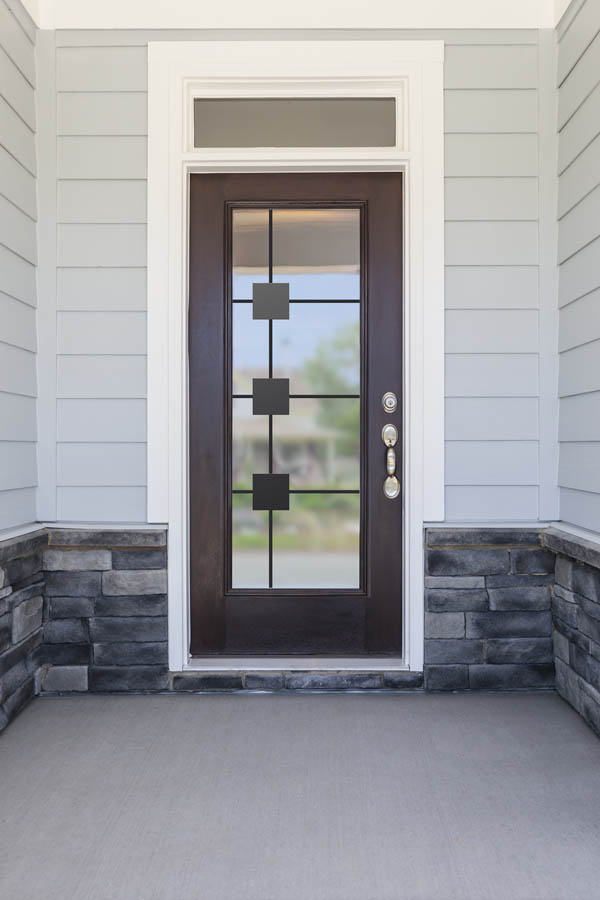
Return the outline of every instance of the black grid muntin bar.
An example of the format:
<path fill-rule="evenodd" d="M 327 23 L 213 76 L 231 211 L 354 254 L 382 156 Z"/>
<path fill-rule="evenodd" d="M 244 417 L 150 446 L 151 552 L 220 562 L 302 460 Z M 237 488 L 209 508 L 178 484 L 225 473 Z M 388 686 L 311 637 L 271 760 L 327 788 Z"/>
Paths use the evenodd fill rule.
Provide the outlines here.
<path fill-rule="evenodd" d="M 360 304 L 360 299 L 294 299 L 290 298 L 288 303 L 311 304 L 309 303 L 322 304 L 340 303 L 345 304 Z M 243 299 L 232 299 L 231 303 L 252 304 L 253 300 L 250 298 L 245 298 Z"/>
<path fill-rule="evenodd" d="M 310 489 L 295 489 L 289 488 L 289 494 L 359 494 L 361 489 L 322 489 L 318 488 Z M 231 494 L 251 494 L 253 493 L 252 489 L 232 489 Z"/>
<path fill-rule="evenodd" d="M 360 399 L 360 394 L 293 394 L 289 393 L 289 399 Z M 253 399 L 253 394 L 232 394 L 232 399 Z"/>

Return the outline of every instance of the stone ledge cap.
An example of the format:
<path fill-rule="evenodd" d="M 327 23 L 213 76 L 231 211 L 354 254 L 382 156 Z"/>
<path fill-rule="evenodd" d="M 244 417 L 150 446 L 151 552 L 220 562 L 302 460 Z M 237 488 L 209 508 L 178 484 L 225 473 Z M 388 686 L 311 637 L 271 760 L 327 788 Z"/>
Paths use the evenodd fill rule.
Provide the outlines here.
<path fill-rule="evenodd" d="M 590 566 L 600 569 L 600 541 L 596 542 L 562 530 L 551 525 L 541 533 L 542 546 L 554 553 L 570 557 Z"/>

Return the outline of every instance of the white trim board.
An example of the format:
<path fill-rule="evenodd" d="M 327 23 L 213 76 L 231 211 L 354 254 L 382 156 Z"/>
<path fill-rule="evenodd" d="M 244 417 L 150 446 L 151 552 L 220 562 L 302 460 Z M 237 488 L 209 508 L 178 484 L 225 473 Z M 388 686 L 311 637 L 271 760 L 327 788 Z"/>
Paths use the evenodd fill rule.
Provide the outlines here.
<path fill-rule="evenodd" d="M 444 281 L 443 42 L 435 41 L 348 42 L 344 41 L 223 41 L 207 43 L 151 42 L 148 47 L 149 82 L 148 201 L 148 522 L 167 522 L 169 530 L 169 668 L 178 672 L 189 666 L 187 388 L 187 212 L 189 173 L 211 171 L 402 171 L 405 175 L 405 232 L 404 459 L 405 659 L 409 669 L 421 670 L 423 662 L 423 521 L 444 519 Z M 394 148 L 309 148 L 195 149 L 192 137 L 192 103 L 195 96 L 353 96 L 360 94 L 396 96 L 403 111 Z"/>
<path fill-rule="evenodd" d="M 167 4 L 160 0 L 105 0 L 101 3 L 76 0 L 22 0 L 38 25 L 43 28 L 85 29 L 166 28 L 479 28 L 553 28 L 564 10 L 566 0 L 457 0 L 451 3 L 444 0 L 373 0 L 369 3 L 331 0 L 324 4 L 318 0 L 307 0 L 300 4 L 279 3 L 274 0 L 256 0 L 251 4 L 238 0 L 231 0 L 226 4 L 199 3 L 195 0 L 172 0 Z"/>

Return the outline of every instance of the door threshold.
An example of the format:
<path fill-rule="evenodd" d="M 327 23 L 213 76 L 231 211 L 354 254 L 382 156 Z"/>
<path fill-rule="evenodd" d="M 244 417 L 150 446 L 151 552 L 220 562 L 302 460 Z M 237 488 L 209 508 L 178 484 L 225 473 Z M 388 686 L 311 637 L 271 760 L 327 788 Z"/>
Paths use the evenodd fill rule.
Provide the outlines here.
<path fill-rule="evenodd" d="M 394 657 L 302 657 L 295 656 L 283 657 L 273 657 L 217 657 L 189 658 L 184 671 L 263 671 L 280 671 L 284 670 L 305 671 L 337 671 L 380 672 L 409 671 L 408 666 L 402 658 Z"/>

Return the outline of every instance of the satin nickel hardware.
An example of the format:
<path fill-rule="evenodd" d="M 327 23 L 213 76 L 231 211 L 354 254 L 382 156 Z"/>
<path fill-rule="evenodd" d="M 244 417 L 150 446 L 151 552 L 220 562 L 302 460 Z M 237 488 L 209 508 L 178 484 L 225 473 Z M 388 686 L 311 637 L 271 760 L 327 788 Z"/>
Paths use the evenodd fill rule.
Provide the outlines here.
<path fill-rule="evenodd" d="M 385 412 L 390 414 L 396 411 L 398 403 L 396 395 L 392 392 L 386 392 L 382 398 L 382 405 Z"/>
<path fill-rule="evenodd" d="M 398 479 L 395 475 L 387 477 L 384 483 L 384 493 L 387 499 L 394 499 L 398 497 L 400 493 L 400 484 Z"/>
<path fill-rule="evenodd" d="M 382 430 L 382 440 L 387 449 L 386 456 L 386 469 L 388 477 L 385 479 L 383 487 L 384 495 L 389 499 L 395 499 L 400 494 L 400 484 L 398 479 L 395 474 L 396 468 L 396 453 L 394 448 L 398 439 L 398 431 L 395 425 L 391 424 L 386 424 Z"/>

